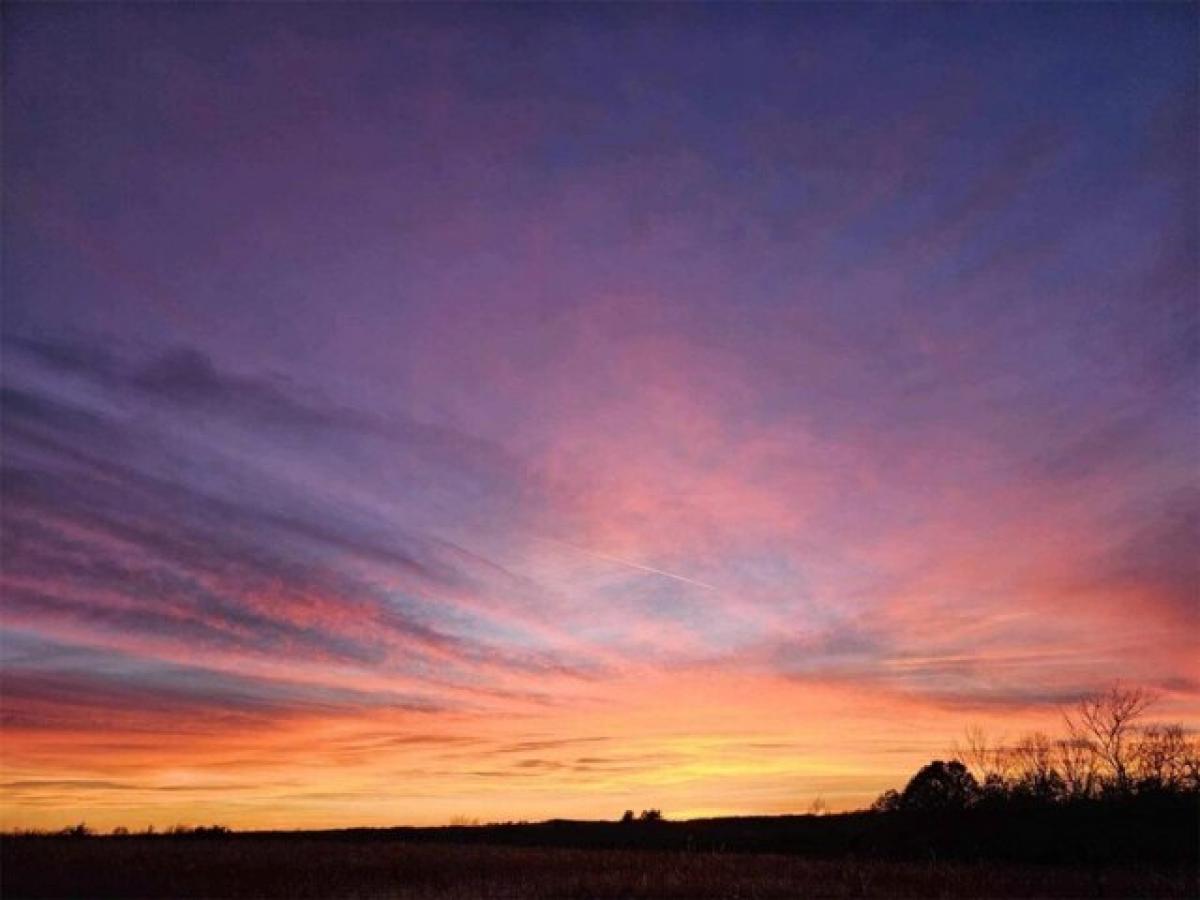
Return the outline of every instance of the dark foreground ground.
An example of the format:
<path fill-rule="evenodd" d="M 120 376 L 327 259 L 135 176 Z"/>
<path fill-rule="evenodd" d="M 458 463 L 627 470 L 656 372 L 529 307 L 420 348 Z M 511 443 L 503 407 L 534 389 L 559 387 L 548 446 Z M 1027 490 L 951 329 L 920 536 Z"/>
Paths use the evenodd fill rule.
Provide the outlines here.
<path fill-rule="evenodd" d="M 1179 863 L 1062 865 L 1003 862 L 869 860 L 850 858 L 822 860 L 770 853 L 736 853 L 705 850 L 643 850 L 424 843 L 392 838 L 364 841 L 351 836 L 234 835 L 196 840 L 150 837 L 93 838 L 19 837 L 0 840 L 0 883 L 4 897 L 171 898 L 581 898 L 827 898 L 892 897 L 949 898 L 1032 897 L 1182 898 L 1198 896 L 1194 866 Z"/>

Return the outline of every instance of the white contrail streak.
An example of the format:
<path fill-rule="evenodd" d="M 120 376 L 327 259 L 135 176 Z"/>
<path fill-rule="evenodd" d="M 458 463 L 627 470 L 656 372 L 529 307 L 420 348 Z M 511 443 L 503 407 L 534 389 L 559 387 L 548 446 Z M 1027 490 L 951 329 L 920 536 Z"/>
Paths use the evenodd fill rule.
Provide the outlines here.
<path fill-rule="evenodd" d="M 624 566 L 629 568 L 675 580 L 709 590 L 715 591 L 720 590 L 713 585 L 677 574 L 652 567 L 628 560 L 596 552 L 568 542 L 546 538 L 534 538 L 539 541 L 568 548 L 590 557 Z"/>

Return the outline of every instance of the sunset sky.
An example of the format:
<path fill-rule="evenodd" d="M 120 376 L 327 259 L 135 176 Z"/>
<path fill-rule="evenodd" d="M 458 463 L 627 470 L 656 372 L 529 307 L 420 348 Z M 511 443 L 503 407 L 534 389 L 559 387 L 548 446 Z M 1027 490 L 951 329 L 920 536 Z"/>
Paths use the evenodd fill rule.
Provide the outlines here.
<path fill-rule="evenodd" d="M 1200 728 L 1200 579 L 1197 8 L 1194 4 L 637 6 L 136 5 L 36 3 L 4 8 L 2 639 L 0 643 L 0 828 L 222 823 L 240 829 L 617 816 L 626 808 L 660 807 L 668 817 L 861 807 L 949 748 L 968 723 L 1002 734 L 1056 726 L 1061 705 L 1119 678 L 1157 691 L 1156 717 Z"/>

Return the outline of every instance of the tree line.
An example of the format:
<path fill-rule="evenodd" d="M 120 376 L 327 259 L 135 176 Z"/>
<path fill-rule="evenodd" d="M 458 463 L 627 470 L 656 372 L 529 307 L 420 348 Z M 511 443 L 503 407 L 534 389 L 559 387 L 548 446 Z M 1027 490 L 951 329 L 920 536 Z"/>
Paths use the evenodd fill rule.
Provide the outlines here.
<path fill-rule="evenodd" d="M 1084 698 L 1063 713 L 1063 733 L 1053 737 L 1042 732 L 1031 732 L 1012 742 L 993 739 L 980 728 L 967 728 L 964 741 L 956 745 L 949 761 L 933 761 L 917 772 L 902 791 L 888 790 L 871 807 L 878 812 L 914 811 L 918 812 L 1018 805 L 1048 805 L 1092 801 L 1126 801 L 1142 796 L 1200 795 L 1200 742 L 1180 725 L 1147 722 L 1147 714 L 1158 698 L 1146 689 L 1115 684 L 1107 690 Z"/>

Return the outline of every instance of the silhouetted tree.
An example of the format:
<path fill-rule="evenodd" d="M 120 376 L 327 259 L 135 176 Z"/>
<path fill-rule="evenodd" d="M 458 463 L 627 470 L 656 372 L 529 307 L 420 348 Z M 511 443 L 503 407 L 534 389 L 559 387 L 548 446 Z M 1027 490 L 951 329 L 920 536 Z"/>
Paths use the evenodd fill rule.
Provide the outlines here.
<path fill-rule="evenodd" d="M 646 809 L 641 812 L 639 820 L 643 822 L 660 822 L 663 818 L 661 811 L 657 809 Z"/>
<path fill-rule="evenodd" d="M 1136 787 L 1139 792 L 1152 791 L 1170 791 L 1197 787 L 1196 783 L 1189 784 L 1189 767 L 1189 755 L 1190 747 L 1182 726 L 1175 724 L 1149 726 L 1137 735 L 1132 748 L 1132 765 L 1136 778 Z"/>
<path fill-rule="evenodd" d="M 635 820 L 635 814 L 632 809 L 627 809 L 623 814 L 620 821 L 626 824 L 633 823 Z"/>
<path fill-rule="evenodd" d="M 1055 766 L 1054 755 L 1054 745 L 1050 738 L 1041 732 L 1033 732 L 1018 741 L 1012 748 L 1013 767 L 1018 774 L 1015 781 L 1014 792 L 1024 797 L 1044 802 L 1055 800 L 1063 794 L 1063 781 Z"/>
<path fill-rule="evenodd" d="M 968 766 L 980 784 L 1003 782 L 1009 777 L 1011 766 L 1011 755 L 1003 743 L 1003 738 L 995 743 L 980 726 L 972 725 L 965 729 L 963 743 L 955 742 L 952 752 L 952 759 Z"/>
<path fill-rule="evenodd" d="M 975 778 L 961 762 L 956 761 L 946 762 L 938 760 L 925 766 L 915 774 L 899 797 L 900 809 L 911 811 L 940 811 L 966 808 L 976 801 L 980 789 Z"/>
<path fill-rule="evenodd" d="M 1108 691 L 1080 699 L 1073 712 L 1063 714 L 1072 739 L 1090 742 L 1098 759 L 1112 776 L 1108 788 L 1119 794 L 1128 794 L 1132 786 L 1130 767 L 1133 761 L 1135 725 L 1157 698 L 1140 687 L 1127 688 L 1115 683 Z"/>
<path fill-rule="evenodd" d="M 1086 799 L 1094 796 L 1098 789 L 1100 777 L 1097 758 L 1091 743 L 1076 736 L 1068 736 L 1054 742 L 1054 766 L 1060 777 L 1063 799 Z"/>
<path fill-rule="evenodd" d="M 989 807 L 997 807 L 1007 803 L 1010 798 L 1010 782 L 1001 775 L 996 773 L 991 773 L 979 784 L 979 792 L 974 805 Z"/>
<path fill-rule="evenodd" d="M 901 807 L 901 798 L 899 792 L 893 789 L 889 789 L 880 795 L 873 803 L 871 809 L 876 812 L 893 812 L 898 811 Z"/>

